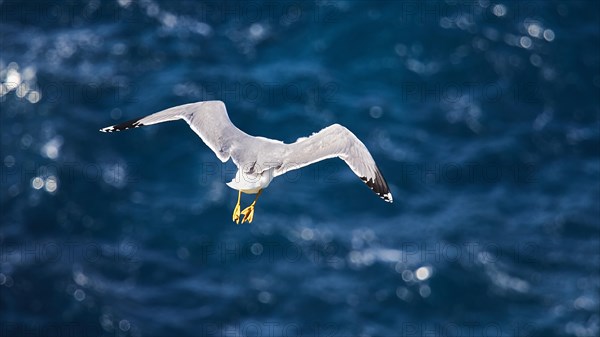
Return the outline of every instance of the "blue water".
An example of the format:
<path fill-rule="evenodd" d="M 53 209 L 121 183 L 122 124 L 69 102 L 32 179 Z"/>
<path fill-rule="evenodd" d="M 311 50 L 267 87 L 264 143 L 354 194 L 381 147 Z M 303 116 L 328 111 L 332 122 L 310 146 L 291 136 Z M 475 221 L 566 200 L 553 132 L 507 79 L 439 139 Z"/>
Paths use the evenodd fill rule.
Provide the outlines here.
<path fill-rule="evenodd" d="M 448 1 L 444 2 L 392 1 L 243 2 L 145 1 L 26 2 L 5 0 L 0 3 L 0 127 L 1 133 L 0 336 L 71 336 L 598 336 L 600 329 L 600 138 L 600 7 L 596 1 Z M 247 133 L 292 142 L 335 122 L 346 126 L 365 142 L 391 187 L 395 203 L 381 202 L 340 160 L 329 160 L 275 179 L 258 201 L 253 224 L 235 225 L 230 218 L 238 195 L 224 184 L 236 173 L 232 163 L 221 164 L 183 121 L 113 134 L 99 133 L 99 128 L 180 104 L 209 99 L 225 100 L 232 121 Z M 253 197 L 243 196 L 244 207 Z"/>

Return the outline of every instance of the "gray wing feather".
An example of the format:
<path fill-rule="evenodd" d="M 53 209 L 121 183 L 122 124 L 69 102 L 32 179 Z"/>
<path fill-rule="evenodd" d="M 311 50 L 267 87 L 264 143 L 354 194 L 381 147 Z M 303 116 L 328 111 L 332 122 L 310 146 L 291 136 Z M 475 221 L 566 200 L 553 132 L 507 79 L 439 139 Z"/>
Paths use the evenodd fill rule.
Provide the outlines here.
<path fill-rule="evenodd" d="M 114 132 L 170 121 L 182 119 L 188 123 L 191 128 L 202 140 L 217 156 L 222 162 L 226 162 L 231 156 L 230 151 L 233 145 L 241 140 L 240 139 L 248 136 L 232 124 L 228 116 L 224 103 L 221 101 L 205 101 L 177 106 L 143 117 L 100 129 L 103 132 Z"/>
<path fill-rule="evenodd" d="M 387 184 L 370 153 L 366 147 L 354 134 L 344 127 L 338 124 L 334 124 L 307 138 L 301 139 L 294 143 L 286 145 L 287 150 L 282 160 L 281 166 L 276 169 L 274 173 L 275 176 L 281 175 L 291 170 L 298 169 L 319 161 L 326 159 L 338 157 L 346 162 L 353 172 L 377 194 L 388 203 L 393 201 L 392 195 Z"/>

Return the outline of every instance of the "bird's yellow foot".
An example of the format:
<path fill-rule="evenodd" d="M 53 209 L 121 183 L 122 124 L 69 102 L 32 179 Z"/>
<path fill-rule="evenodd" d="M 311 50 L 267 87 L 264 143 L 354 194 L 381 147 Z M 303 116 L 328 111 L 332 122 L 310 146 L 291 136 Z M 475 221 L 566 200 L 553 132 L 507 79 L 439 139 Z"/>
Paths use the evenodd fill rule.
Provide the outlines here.
<path fill-rule="evenodd" d="M 251 205 L 249 206 L 240 212 L 244 215 L 243 216 L 242 223 L 246 222 L 246 221 L 250 223 L 252 222 L 254 213 L 254 205 Z"/>
<path fill-rule="evenodd" d="M 240 214 L 241 216 L 240 208 L 240 204 L 236 204 L 236 205 L 233 212 L 232 219 L 234 223 L 235 221 L 238 225 L 240 222 Z"/>

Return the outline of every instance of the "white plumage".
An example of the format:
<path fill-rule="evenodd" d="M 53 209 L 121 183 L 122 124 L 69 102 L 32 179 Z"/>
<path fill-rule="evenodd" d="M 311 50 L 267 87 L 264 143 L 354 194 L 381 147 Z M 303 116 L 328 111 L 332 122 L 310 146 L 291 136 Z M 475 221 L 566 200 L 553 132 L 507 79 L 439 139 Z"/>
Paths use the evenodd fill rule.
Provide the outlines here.
<path fill-rule="evenodd" d="M 371 155 L 363 143 L 349 130 L 338 124 L 334 124 L 308 137 L 302 137 L 290 144 L 268 138 L 251 136 L 245 133 L 232 124 L 222 101 L 206 101 L 177 106 L 137 119 L 100 129 L 103 132 L 115 132 L 170 121 L 182 119 L 188 123 L 191 128 L 216 155 L 223 162 L 232 159 L 238 169 L 235 179 L 226 184 L 231 188 L 250 194 L 259 193 L 271 183 L 272 179 L 294 169 L 298 169 L 325 159 L 337 157 L 345 161 L 354 173 L 386 202 L 393 202 L 392 195 L 386 182 Z"/>

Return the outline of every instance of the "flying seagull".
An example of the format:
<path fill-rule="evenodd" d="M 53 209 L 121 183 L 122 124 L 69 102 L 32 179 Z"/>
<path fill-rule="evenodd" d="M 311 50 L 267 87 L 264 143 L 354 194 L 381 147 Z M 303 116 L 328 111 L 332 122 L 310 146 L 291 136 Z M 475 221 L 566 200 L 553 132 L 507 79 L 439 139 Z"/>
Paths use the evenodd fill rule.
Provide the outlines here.
<path fill-rule="evenodd" d="M 299 138 L 296 142 L 289 144 L 268 138 L 251 136 L 238 129 L 229 119 L 225 105 L 222 101 L 204 101 L 177 106 L 143 117 L 100 129 L 103 132 L 115 132 L 175 120 L 183 119 L 223 163 L 231 158 L 238 169 L 235 178 L 226 185 L 238 191 L 238 198 L 232 218 L 238 225 L 243 214 L 242 222 L 252 222 L 254 214 L 254 207 L 258 198 L 264 189 L 268 187 L 273 178 L 322 160 L 337 157 L 345 161 L 354 173 L 372 190 L 386 202 L 393 202 L 392 195 L 386 182 L 371 155 L 363 143 L 349 130 L 338 124 L 334 124 L 308 137 Z M 246 208 L 240 211 L 241 192 L 248 194 L 256 194 L 254 201 Z"/>

